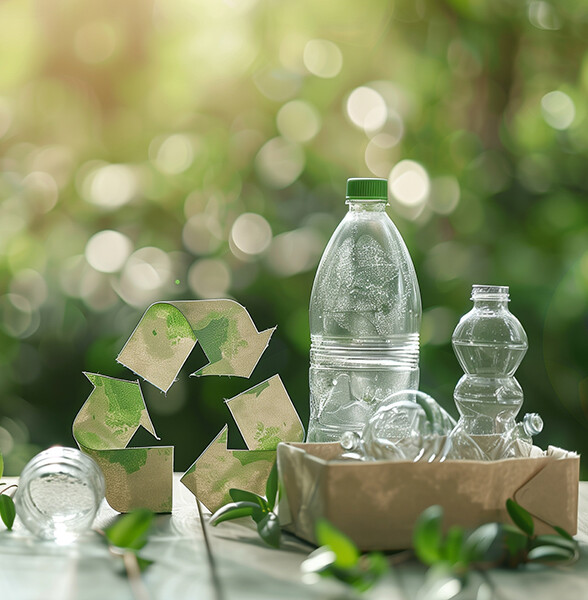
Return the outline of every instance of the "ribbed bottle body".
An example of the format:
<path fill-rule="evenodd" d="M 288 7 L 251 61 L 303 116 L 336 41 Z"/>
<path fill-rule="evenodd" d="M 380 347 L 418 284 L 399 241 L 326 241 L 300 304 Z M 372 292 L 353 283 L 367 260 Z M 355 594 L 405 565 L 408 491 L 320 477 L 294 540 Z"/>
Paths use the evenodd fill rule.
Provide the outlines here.
<path fill-rule="evenodd" d="M 349 211 L 331 238 L 317 270 L 310 301 L 310 321 L 311 343 L 309 380 L 310 384 L 310 417 L 308 442 L 337 441 L 345 431 L 361 431 L 374 407 L 392 393 L 405 389 L 418 389 L 419 375 L 419 335 L 421 316 L 420 293 L 412 261 L 402 238 L 385 211 L 385 200 L 365 202 L 351 199 Z"/>

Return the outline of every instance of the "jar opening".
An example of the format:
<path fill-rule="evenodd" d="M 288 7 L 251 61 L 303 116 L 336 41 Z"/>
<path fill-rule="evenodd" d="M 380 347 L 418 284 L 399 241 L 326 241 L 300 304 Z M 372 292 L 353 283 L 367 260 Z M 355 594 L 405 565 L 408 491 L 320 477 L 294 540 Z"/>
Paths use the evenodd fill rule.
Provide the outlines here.
<path fill-rule="evenodd" d="M 509 286 L 484 285 L 474 284 L 472 287 L 471 300 L 509 300 Z"/>

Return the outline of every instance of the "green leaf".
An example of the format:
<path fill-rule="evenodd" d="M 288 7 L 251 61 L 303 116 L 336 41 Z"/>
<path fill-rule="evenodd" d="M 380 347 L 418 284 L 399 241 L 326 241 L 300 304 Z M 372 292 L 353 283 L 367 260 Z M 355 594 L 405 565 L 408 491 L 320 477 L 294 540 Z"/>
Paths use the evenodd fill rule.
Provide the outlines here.
<path fill-rule="evenodd" d="M 538 536 L 533 540 L 532 548 L 548 545 L 556 546 L 575 552 L 578 548 L 578 543 L 574 539 L 570 539 L 556 535 L 550 534 Z"/>
<path fill-rule="evenodd" d="M 121 516 L 109 527 L 105 531 L 106 538 L 112 545 L 117 547 L 138 550 L 142 548 L 147 542 L 148 534 L 153 524 L 154 514 L 151 510 L 143 509 L 136 509 L 129 513 Z"/>
<path fill-rule="evenodd" d="M 413 544 L 415 552 L 420 561 L 426 564 L 430 565 L 442 559 L 441 546 L 442 541 L 441 524 L 443 514 L 443 510 L 441 506 L 435 505 L 424 510 L 418 518 L 415 524 L 413 534 Z"/>
<path fill-rule="evenodd" d="M 463 560 L 463 544 L 464 532 L 463 528 L 457 526 L 453 526 L 448 530 L 445 542 L 442 549 L 442 553 L 443 559 L 453 565 Z"/>
<path fill-rule="evenodd" d="M 271 512 L 267 506 L 263 508 L 258 506 L 253 509 L 252 513 L 252 517 L 255 522 L 259 524 L 268 514 L 272 514 Z"/>
<path fill-rule="evenodd" d="M 270 510 L 274 509 L 276 503 L 278 490 L 278 477 L 277 462 L 274 462 L 274 465 L 273 465 L 266 483 L 266 497 Z"/>
<path fill-rule="evenodd" d="M 333 565 L 336 559 L 335 553 L 327 546 L 321 546 L 309 554 L 302 564 L 300 569 L 304 573 L 321 573 Z"/>
<path fill-rule="evenodd" d="M 334 564 L 337 568 L 347 569 L 356 565 L 359 559 L 360 555 L 359 551 L 353 542 L 343 533 L 325 519 L 320 519 L 316 525 L 316 535 L 319 545 L 324 546 L 328 546 L 335 554 L 336 558 Z"/>
<path fill-rule="evenodd" d="M 230 520 L 252 515 L 254 510 L 259 508 L 259 504 L 251 502 L 241 501 L 239 502 L 229 503 L 218 509 L 210 518 L 210 523 L 215 526 L 224 521 Z"/>
<path fill-rule="evenodd" d="M 234 502 L 242 502 L 242 501 L 255 503 L 264 508 L 268 506 L 268 505 L 264 498 L 252 492 L 235 488 L 231 488 L 229 491 L 230 496 Z"/>
<path fill-rule="evenodd" d="M 509 498 L 506 502 L 506 508 L 512 520 L 523 532 L 529 536 L 533 536 L 534 532 L 534 523 L 531 514 L 525 509 L 513 500 Z"/>
<path fill-rule="evenodd" d="M 553 526 L 553 529 L 562 537 L 571 541 L 575 541 L 572 535 L 562 528 L 557 526 Z"/>
<path fill-rule="evenodd" d="M 12 529 L 16 513 L 13 499 L 9 496 L 4 494 L 0 494 L 0 517 L 8 530 Z"/>
<path fill-rule="evenodd" d="M 483 560 L 494 542 L 500 536 L 501 532 L 500 526 L 495 523 L 488 523 L 476 528 L 467 538 L 464 543 L 464 552 L 468 561 L 479 561 Z"/>
<path fill-rule="evenodd" d="M 278 519 L 274 512 L 268 512 L 262 520 L 258 522 L 257 527 L 258 533 L 265 542 L 272 547 L 279 548 L 280 544 L 281 531 Z"/>
<path fill-rule="evenodd" d="M 528 561 L 533 562 L 550 562 L 567 561 L 573 559 L 575 555 L 575 550 L 571 550 L 568 548 L 563 548 L 559 546 L 549 545 L 544 545 L 533 548 L 528 554 Z"/>

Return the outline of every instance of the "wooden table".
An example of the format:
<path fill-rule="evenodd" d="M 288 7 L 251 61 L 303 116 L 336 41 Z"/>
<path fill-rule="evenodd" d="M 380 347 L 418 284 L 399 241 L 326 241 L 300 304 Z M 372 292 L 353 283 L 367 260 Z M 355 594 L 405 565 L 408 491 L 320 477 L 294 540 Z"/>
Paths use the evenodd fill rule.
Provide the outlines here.
<path fill-rule="evenodd" d="M 142 554 L 155 562 L 143 576 L 144 592 L 149 600 L 283 600 L 351 598 L 355 597 L 337 582 L 324 580 L 313 586 L 302 582 L 299 566 L 313 547 L 287 534 L 281 550 L 275 550 L 264 545 L 246 521 L 222 523 L 214 529 L 205 522 L 210 549 L 208 553 L 194 497 L 180 482 L 177 474 L 174 484 L 174 506 L 172 515 L 158 515 L 153 535 Z M 17 520 L 13 532 L 6 532 L 0 524 L 0 600 L 140 600 L 120 572 L 120 562 L 111 556 L 97 533 L 90 532 L 74 545 L 60 546 L 34 539 Z M 489 574 L 495 600 L 519 600 L 526 597 L 535 600 L 588 600 L 588 482 L 580 483 L 579 528 L 577 538 L 581 544 L 581 559 L 571 567 L 527 568 L 520 571 L 492 570 Z M 379 585 L 363 597 L 372 600 L 413 600 L 424 581 L 425 568 L 415 563 L 407 563 L 396 569 Z M 104 503 L 95 523 L 96 528 L 104 528 L 117 514 Z M 475 598 L 475 580 L 470 595 L 462 594 L 458 598 Z"/>

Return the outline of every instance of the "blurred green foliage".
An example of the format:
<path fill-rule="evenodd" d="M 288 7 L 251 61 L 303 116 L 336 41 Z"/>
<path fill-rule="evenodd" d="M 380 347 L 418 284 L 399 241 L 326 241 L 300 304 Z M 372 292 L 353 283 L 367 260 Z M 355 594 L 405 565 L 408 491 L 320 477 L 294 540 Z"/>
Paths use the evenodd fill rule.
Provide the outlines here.
<path fill-rule="evenodd" d="M 452 391 L 461 373 L 449 342 L 458 317 L 468 310 L 471 283 L 510 285 L 512 310 L 528 332 L 530 348 L 516 376 L 527 394 L 523 411 L 539 411 L 547 424 L 537 442 L 583 451 L 586 447 L 587 406 L 588 182 L 587 157 L 588 7 L 583 0 L 394 0 L 283 0 L 52 0 L 4 0 L 0 5 L 0 444 L 8 475 L 17 473 L 35 452 L 56 442 L 72 446 L 71 423 L 91 390 L 82 370 L 131 378 L 114 359 L 150 302 L 163 299 L 233 297 L 247 307 L 259 329 L 279 327 L 251 380 L 181 377 L 166 397 L 146 384 L 142 387 L 162 442 L 176 445 L 176 470 L 185 470 L 230 418 L 223 401 L 279 371 L 304 421 L 308 418 L 308 301 L 315 267 L 327 240 L 346 210 L 343 199 L 345 179 L 352 176 L 390 176 L 392 217 L 406 239 L 419 276 L 424 307 L 421 366 L 423 388 L 453 412 Z M 185 373 L 202 366 L 204 357 L 195 352 Z M 238 431 L 231 425 L 232 445 L 239 447 Z"/>

